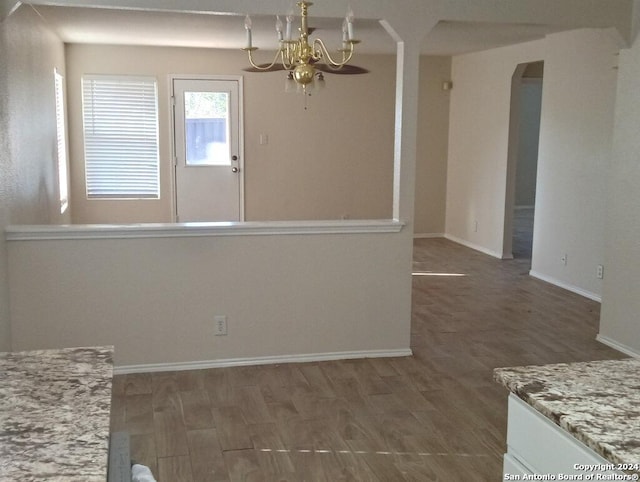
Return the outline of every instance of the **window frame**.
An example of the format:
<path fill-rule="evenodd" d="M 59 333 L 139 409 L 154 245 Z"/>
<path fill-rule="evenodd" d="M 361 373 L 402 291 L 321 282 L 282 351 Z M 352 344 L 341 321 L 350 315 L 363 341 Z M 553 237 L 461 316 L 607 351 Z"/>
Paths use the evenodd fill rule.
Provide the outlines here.
<path fill-rule="evenodd" d="M 69 173 L 67 131 L 66 121 L 65 86 L 64 76 L 58 70 L 54 68 L 54 86 L 55 104 L 56 126 L 56 147 L 57 163 L 58 185 L 58 191 L 60 206 L 60 214 L 64 214 L 69 207 Z"/>

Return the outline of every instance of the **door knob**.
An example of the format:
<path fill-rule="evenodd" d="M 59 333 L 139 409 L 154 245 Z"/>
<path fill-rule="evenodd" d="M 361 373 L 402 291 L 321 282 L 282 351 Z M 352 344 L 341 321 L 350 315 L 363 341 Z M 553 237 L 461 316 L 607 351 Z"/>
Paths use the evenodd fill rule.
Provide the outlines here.
<path fill-rule="evenodd" d="M 237 167 L 232 167 L 232 169 L 231 169 L 233 173 L 235 173 L 239 172 L 239 168 Z"/>

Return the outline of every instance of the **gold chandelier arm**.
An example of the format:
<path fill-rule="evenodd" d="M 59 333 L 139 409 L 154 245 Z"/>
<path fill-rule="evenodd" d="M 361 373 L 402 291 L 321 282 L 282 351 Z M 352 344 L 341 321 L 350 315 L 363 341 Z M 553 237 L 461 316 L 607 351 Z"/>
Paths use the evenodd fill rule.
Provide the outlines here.
<path fill-rule="evenodd" d="M 279 48 L 272 62 L 268 66 L 262 67 L 255 63 L 252 57 L 252 52 L 258 49 L 254 47 L 248 48 L 243 48 L 248 54 L 249 63 L 250 63 L 252 67 L 258 70 L 262 71 L 266 71 L 270 69 L 275 65 L 278 60 L 278 58 L 282 53 L 282 48 Z"/>
<path fill-rule="evenodd" d="M 339 69 L 350 61 L 354 52 L 354 45 L 357 41 L 346 41 L 349 45 L 348 49 L 340 49 L 339 52 L 342 52 L 342 61 L 337 61 L 332 58 L 322 39 L 316 38 L 313 43 L 313 56 L 315 60 L 319 60 L 324 59 L 329 67 L 335 67 L 335 70 Z"/>
<path fill-rule="evenodd" d="M 286 70 L 290 70 L 294 68 L 295 64 L 295 44 L 298 42 L 284 41 L 284 47 L 281 45 L 279 52 L 281 56 L 281 62 L 283 66 Z"/>

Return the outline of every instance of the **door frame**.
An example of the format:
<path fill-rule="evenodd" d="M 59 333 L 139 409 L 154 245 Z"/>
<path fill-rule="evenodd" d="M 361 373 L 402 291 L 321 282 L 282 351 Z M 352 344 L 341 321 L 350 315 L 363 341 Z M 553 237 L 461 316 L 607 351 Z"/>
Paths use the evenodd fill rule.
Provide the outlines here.
<path fill-rule="evenodd" d="M 168 103 L 170 122 L 170 149 L 171 157 L 170 161 L 171 165 L 171 223 L 177 223 L 177 183 L 176 176 L 177 160 L 175 140 L 175 109 L 174 80 L 203 80 L 238 81 L 238 154 L 239 158 L 238 163 L 239 171 L 238 175 L 239 189 L 239 216 L 240 222 L 245 222 L 245 208 L 244 169 L 245 165 L 244 158 L 245 151 L 244 146 L 244 119 L 243 96 L 243 76 L 239 75 L 207 75 L 172 74 L 168 75 L 169 91 Z"/>

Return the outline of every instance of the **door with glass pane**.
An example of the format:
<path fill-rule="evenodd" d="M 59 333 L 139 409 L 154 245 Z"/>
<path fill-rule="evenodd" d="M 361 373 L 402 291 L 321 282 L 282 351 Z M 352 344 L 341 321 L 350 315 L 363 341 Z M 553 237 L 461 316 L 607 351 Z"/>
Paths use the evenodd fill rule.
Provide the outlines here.
<path fill-rule="evenodd" d="M 215 221 L 241 221 L 241 188 L 242 178 L 239 142 L 240 123 L 239 89 L 238 80 L 180 79 L 173 78 L 174 118 L 175 178 L 176 213 L 178 222 Z"/>

